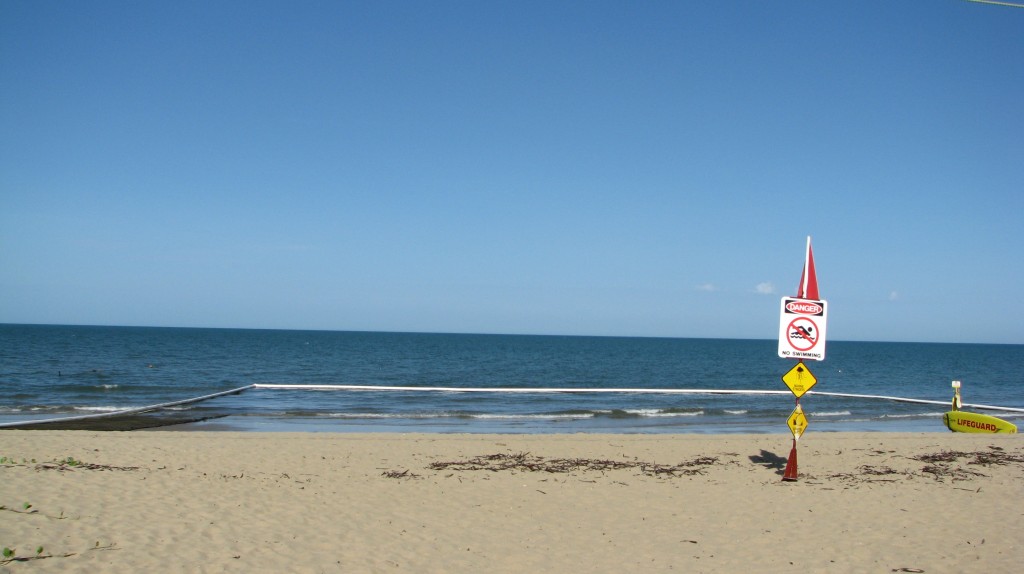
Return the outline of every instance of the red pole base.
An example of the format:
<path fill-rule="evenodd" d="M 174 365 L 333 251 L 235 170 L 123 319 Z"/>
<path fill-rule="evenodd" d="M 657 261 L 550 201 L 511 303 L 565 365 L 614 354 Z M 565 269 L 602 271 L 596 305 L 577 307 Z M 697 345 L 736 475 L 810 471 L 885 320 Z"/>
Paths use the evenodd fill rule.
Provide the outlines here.
<path fill-rule="evenodd" d="M 789 456 L 782 480 L 785 481 L 797 481 L 798 477 L 797 464 L 797 454 L 796 443 L 794 439 L 794 443 Z"/>

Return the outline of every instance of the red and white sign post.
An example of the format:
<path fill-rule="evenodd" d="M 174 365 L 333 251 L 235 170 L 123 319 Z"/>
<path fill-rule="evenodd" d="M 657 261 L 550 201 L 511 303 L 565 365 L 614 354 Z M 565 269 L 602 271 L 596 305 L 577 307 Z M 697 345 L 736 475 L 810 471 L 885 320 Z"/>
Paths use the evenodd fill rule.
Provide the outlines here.
<path fill-rule="evenodd" d="M 803 359 L 824 360 L 826 332 L 827 302 L 820 299 L 819 295 L 810 237 L 808 237 L 804 270 L 795 297 L 783 297 L 781 302 L 778 353 L 780 357 L 800 360 L 799 364 L 784 375 L 782 380 L 796 396 L 796 406 L 788 421 L 793 437 L 792 448 L 783 477 L 784 481 L 797 481 L 797 442 L 807 426 L 807 422 L 800 404 L 800 397 L 818 381 L 803 363 Z"/>

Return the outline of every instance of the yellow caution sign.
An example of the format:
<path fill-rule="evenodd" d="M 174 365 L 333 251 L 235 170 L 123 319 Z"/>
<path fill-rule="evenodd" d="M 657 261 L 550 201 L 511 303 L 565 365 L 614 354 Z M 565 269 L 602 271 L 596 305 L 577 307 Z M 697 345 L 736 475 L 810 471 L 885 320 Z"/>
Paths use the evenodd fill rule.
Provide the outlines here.
<path fill-rule="evenodd" d="M 783 382 L 785 383 L 798 399 L 816 384 L 817 380 L 803 362 L 800 362 L 784 375 L 782 377 Z"/>
<path fill-rule="evenodd" d="M 805 430 L 808 424 L 808 421 L 800 405 L 797 405 L 787 421 L 790 429 L 795 439 L 799 439 Z"/>

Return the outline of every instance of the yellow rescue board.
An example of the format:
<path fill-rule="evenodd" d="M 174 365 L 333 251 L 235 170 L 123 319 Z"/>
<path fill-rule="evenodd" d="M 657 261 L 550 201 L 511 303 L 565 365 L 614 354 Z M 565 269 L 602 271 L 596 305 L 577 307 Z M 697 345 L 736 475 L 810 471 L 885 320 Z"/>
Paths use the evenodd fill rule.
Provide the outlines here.
<path fill-rule="evenodd" d="M 1016 425 L 993 416 L 962 411 L 948 411 L 943 417 L 945 425 L 953 432 L 982 433 L 1017 433 Z"/>

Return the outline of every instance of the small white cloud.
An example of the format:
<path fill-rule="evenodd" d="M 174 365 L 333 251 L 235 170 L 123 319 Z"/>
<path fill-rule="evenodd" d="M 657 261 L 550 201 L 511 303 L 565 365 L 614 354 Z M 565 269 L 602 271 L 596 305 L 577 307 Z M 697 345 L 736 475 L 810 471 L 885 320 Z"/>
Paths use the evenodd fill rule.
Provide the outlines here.
<path fill-rule="evenodd" d="M 770 282 L 763 282 L 758 284 L 755 288 L 756 293 L 769 295 L 775 293 L 775 289 L 774 285 Z"/>
<path fill-rule="evenodd" d="M 717 291 L 717 287 L 711 283 L 703 283 L 705 284 L 697 285 L 695 289 L 699 291 L 710 292 Z"/>
<path fill-rule="evenodd" d="M 898 299 L 899 295 L 897 291 L 893 290 L 894 291 L 891 291 L 888 297 L 889 301 L 894 301 Z"/>

